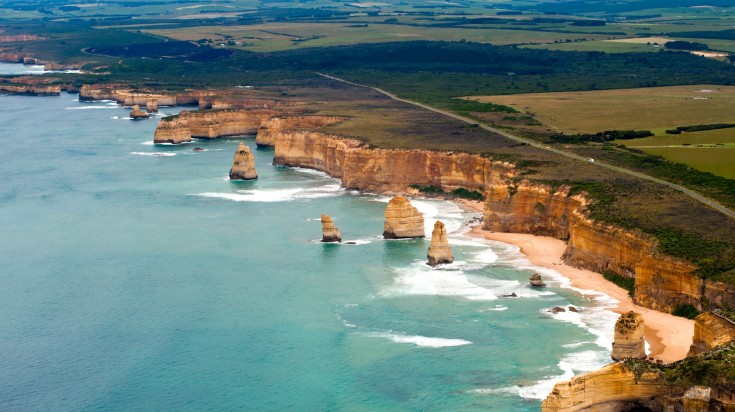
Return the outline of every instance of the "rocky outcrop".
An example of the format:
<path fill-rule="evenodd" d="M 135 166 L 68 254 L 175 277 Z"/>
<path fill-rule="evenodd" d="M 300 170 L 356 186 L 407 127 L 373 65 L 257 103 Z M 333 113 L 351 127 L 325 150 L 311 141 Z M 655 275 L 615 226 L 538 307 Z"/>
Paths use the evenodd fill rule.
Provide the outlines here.
<path fill-rule="evenodd" d="M 380 193 L 407 193 L 411 191 L 411 185 L 434 186 L 449 191 L 459 188 L 482 191 L 490 184 L 503 181 L 515 176 L 516 171 L 511 163 L 496 161 L 474 154 L 430 151 L 426 150 L 373 149 L 354 139 L 348 139 L 315 131 L 286 131 L 277 134 L 275 140 L 274 164 L 310 168 L 323 171 L 333 177 L 340 178 L 345 188 Z"/>
<path fill-rule="evenodd" d="M 167 118 L 162 118 L 155 133 L 154 142 L 159 143 L 159 137 L 167 139 L 170 134 L 177 134 L 179 143 L 189 141 L 193 138 L 204 138 L 209 139 L 227 136 L 241 136 L 255 133 L 262 120 L 271 117 L 278 112 L 271 110 L 258 110 L 237 110 L 181 112 L 177 118 L 178 122 L 171 123 Z"/>
<path fill-rule="evenodd" d="M 307 116 L 283 116 L 264 119 L 261 123 L 256 136 L 256 145 L 263 147 L 274 147 L 276 135 L 288 130 L 307 129 L 314 129 L 337 123 L 343 120 L 343 117 L 333 116 Z"/>
<path fill-rule="evenodd" d="M 693 342 L 686 357 L 696 356 L 731 342 L 735 341 L 735 323 L 725 318 L 709 312 L 698 315 L 695 319 Z"/>
<path fill-rule="evenodd" d="M 616 323 L 614 331 L 614 339 L 611 356 L 613 360 L 621 360 L 629 358 L 636 359 L 642 359 L 646 357 L 645 348 L 645 341 L 643 336 L 644 328 L 644 318 L 638 313 L 631 311 L 621 315 Z"/>
<path fill-rule="evenodd" d="M 180 144 L 186 142 L 192 141 L 191 133 L 188 128 L 188 121 L 179 115 L 162 118 L 159 122 L 154 135 L 154 143 L 161 143 Z"/>
<path fill-rule="evenodd" d="M 631 410 L 635 407 L 644 407 L 653 410 L 662 410 L 661 401 L 657 398 L 668 391 L 666 387 L 660 380 L 657 372 L 644 372 L 638 377 L 622 363 L 616 363 L 604 367 L 596 371 L 576 377 L 569 381 L 558 383 L 542 404 L 542 412 L 567 412 L 587 410 L 600 411 L 622 411 Z"/>
<path fill-rule="evenodd" d="M 341 242 L 342 238 L 338 228 L 335 227 L 332 218 L 326 214 L 321 214 L 322 234 L 323 232 L 322 242 Z"/>
<path fill-rule="evenodd" d="M 55 85 L 12 85 L 0 84 L 0 93 L 18 95 L 41 96 L 45 96 L 60 95 L 61 91 L 61 86 Z"/>
<path fill-rule="evenodd" d="M 252 180 L 257 179 L 258 176 L 255 167 L 255 159 L 248 146 L 246 146 L 241 141 L 235 154 L 232 168 L 229 173 L 230 180 Z"/>
<path fill-rule="evenodd" d="M 447 233 L 444 224 L 440 221 L 436 221 L 433 228 L 430 246 L 427 253 L 428 263 L 429 265 L 434 266 L 446 263 L 452 263 L 454 259 L 453 254 L 447 239 Z"/>
<path fill-rule="evenodd" d="M 13 63 L 22 63 L 25 56 L 25 55 L 18 53 L 10 53 L 2 52 L 4 53 L 0 53 L 0 62 Z"/>
<path fill-rule="evenodd" d="M 414 207 L 406 197 L 402 196 L 395 196 L 388 204 L 385 211 L 385 219 L 383 237 L 387 239 L 412 238 L 420 238 L 425 236 L 423 215 Z"/>
<path fill-rule="evenodd" d="M 140 108 L 138 105 L 134 105 L 132 110 L 130 113 L 130 117 L 133 119 L 142 119 L 150 117 L 150 114 L 144 111 L 140 110 Z"/>
<path fill-rule="evenodd" d="M 185 91 L 173 93 L 152 93 L 140 91 L 133 91 L 127 86 L 119 84 L 97 84 L 95 85 L 82 85 L 79 91 L 79 97 L 80 101 L 104 100 L 114 100 L 119 104 L 125 106 L 131 106 L 136 105 L 143 106 L 147 106 L 149 100 L 155 99 L 157 106 L 168 106 L 197 105 L 200 100 L 206 98 L 214 93 L 213 91 L 203 90 L 189 91 Z"/>
<path fill-rule="evenodd" d="M 146 100 L 146 111 L 149 113 L 154 113 L 158 112 L 158 99 L 156 98 L 150 98 Z"/>

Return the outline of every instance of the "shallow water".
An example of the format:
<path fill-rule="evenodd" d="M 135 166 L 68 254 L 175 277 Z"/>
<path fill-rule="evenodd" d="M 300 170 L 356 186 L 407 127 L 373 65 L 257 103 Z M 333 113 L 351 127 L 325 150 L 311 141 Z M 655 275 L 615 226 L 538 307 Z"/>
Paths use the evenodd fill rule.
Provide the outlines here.
<path fill-rule="evenodd" d="M 150 144 L 157 119 L 127 120 L 128 110 L 109 102 L 78 102 L 76 94 L 57 97 L 1 96 L 0 219 L 3 240 L 0 244 L 0 365 L 0 409 L 29 410 L 47 409 L 258 410 L 536 410 L 557 379 L 607 363 L 614 315 L 601 309 L 611 301 L 603 295 L 582 295 L 552 270 L 533 267 L 515 247 L 464 237 L 464 222 L 473 216 L 448 202 L 429 200 L 413 201 L 426 216 L 427 231 L 438 217 L 448 225 L 456 262 L 436 270 L 424 264 L 428 240 L 385 241 L 380 238 L 387 197 L 344 191 L 336 180 L 316 171 L 271 166 L 273 150 L 255 148 L 254 137 L 200 141 L 179 146 Z M 260 178 L 253 182 L 231 182 L 226 177 L 240 140 L 251 146 Z M 319 215 L 329 213 L 345 239 L 358 244 L 321 244 Z M 542 291 L 530 289 L 526 279 L 534 272 L 543 273 L 549 286 Z M 550 315 L 548 308 L 573 304 L 583 311 Z M 519 298 L 503 298 L 514 291 Z M 179 109 L 161 108 L 167 114 Z"/>

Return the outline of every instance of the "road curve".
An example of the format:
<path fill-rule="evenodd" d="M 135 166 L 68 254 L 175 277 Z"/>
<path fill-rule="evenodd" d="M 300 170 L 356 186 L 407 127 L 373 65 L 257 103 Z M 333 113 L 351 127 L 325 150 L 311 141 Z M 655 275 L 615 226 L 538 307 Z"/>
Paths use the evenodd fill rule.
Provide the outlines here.
<path fill-rule="evenodd" d="M 475 120 L 465 117 L 421 103 L 401 98 L 391 93 L 379 88 L 360 84 L 329 75 L 317 72 L 317 74 L 326 78 L 359 87 L 371 89 L 384 95 L 394 100 L 423 108 L 458 120 L 470 124 L 476 124 L 480 127 L 486 130 L 500 135 L 512 140 L 530 145 L 531 146 L 563 156 L 580 161 L 589 162 L 590 159 L 573 153 L 550 147 L 536 141 L 520 137 L 498 129 L 479 123 Z M 734 211 L 715 201 L 699 194 L 685 187 L 658 178 L 603 162 L 594 161 L 593 165 L 667 186 L 679 191 L 704 204 L 718 211 L 731 218 L 735 219 L 735 211 Z"/>

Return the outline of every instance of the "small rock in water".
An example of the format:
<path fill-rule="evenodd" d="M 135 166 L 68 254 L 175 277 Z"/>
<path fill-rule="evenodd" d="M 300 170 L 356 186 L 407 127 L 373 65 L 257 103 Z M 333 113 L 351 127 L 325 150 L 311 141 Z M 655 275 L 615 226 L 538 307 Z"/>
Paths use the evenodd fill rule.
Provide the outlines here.
<path fill-rule="evenodd" d="M 198 147 L 196 147 L 192 150 L 198 152 L 205 151 L 205 149 Z"/>
<path fill-rule="evenodd" d="M 502 296 L 506 297 L 517 297 L 517 294 L 514 292 L 510 294 L 506 294 Z"/>
<path fill-rule="evenodd" d="M 571 312 L 579 312 L 579 309 L 573 306 L 568 306 L 568 310 Z"/>
<path fill-rule="evenodd" d="M 345 242 L 345 244 L 350 245 L 356 245 L 357 243 L 353 241 L 347 241 L 349 242 Z"/>
<path fill-rule="evenodd" d="M 551 309 L 548 311 L 554 314 L 565 312 L 567 311 L 564 308 L 560 307 L 555 307 Z"/>

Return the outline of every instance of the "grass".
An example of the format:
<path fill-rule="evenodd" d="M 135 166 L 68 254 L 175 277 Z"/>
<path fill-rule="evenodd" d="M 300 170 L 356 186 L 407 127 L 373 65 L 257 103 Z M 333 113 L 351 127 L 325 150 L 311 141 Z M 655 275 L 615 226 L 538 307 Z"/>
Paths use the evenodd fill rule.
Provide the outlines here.
<path fill-rule="evenodd" d="M 735 129 L 720 129 L 697 132 L 687 132 L 676 135 L 664 135 L 618 142 L 628 147 L 637 149 L 649 154 L 661 156 L 672 161 L 682 163 L 697 169 L 735 180 Z"/>
<path fill-rule="evenodd" d="M 494 27 L 488 27 L 483 29 L 456 27 L 438 27 L 382 23 L 356 24 L 348 21 L 325 23 L 297 23 L 285 22 L 224 27 L 220 26 L 205 26 L 168 29 L 143 29 L 148 33 L 180 40 L 212 39 L 217 43 L 236 42 L 238 48 L 253 51 L 264 52 L 286 50 L 310 47 L 319 47 L 365 43 L 419 40 L 468 41 L 500 45 L 534 43 L 547 43 L 571 41 L 583 38 L 590 39 L 607 39 L 609 35 L 590 33 L 564 33 L 539 30 L 535 28 L 527 30 L 513 30 Z M 232 36 L 226 39 L 223 35 Z"/>
<path fill-rule="evenodd" d="M 661 156 L 672 161 L 685 164 L 694 168 L 721 176 L 730 179 L 735 179 L 735 143 L 728 146 L 717 146 L 709 145 L 705 147 L 691 146 L 647 148 L 639 148 L 649 154 Z"/>
<path fill-rule="evenodd" d="M 567 134 L 599 132 L 605 130 L 615 130 L 669 128 L 684 125 L 710 123 L 725 123 L 735 121 L 735 111 L 731 110 L 735 102 L 735 86 L 693 85 L 691 86 L 680 86 L 592 91 L 483 96 L 473 96 L 467 98 L 478 101 L 511 106 L 518 110 L 531 113 L 544 124 Z M 715 90 L 708 93 L 699 90 Z M 600 113 L 604 107 L 604 116 Z"/>

